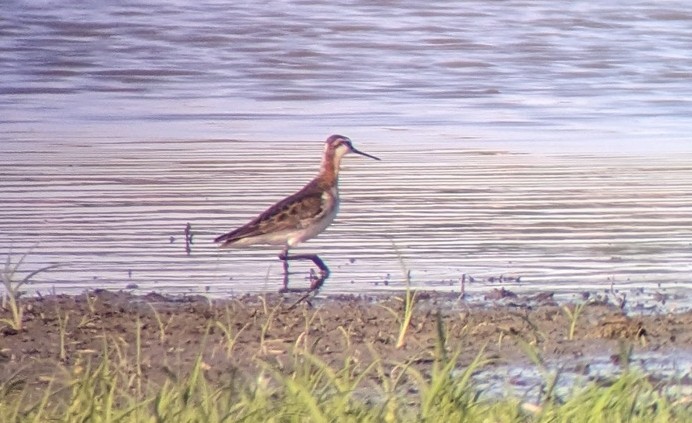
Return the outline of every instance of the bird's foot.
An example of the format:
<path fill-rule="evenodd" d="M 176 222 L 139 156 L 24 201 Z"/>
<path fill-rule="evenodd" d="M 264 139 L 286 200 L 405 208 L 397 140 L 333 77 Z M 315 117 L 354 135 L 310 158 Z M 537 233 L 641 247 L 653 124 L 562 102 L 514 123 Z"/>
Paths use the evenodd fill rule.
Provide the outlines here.
<path fill-rule="evenodd" d="M 320 289 L 330 274 L 328 269 L 322 269 L 318 277 L 317 273 L 311 268 L 310 277 L 310 291 L 316 291 Z"/>

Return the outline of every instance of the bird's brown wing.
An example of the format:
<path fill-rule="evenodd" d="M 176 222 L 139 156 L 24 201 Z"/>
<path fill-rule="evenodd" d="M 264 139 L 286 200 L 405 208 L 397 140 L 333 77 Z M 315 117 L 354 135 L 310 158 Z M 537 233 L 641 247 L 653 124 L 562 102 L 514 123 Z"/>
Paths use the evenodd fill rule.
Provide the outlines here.
<path fill-rule="evenodd" d="M 323 191 L 311 183 L 298 192 L 280 201 L 272 206 L 246 225 L 216 238 L 213 242 L 228 244 L 240 239 L 250 237 L 262 235 L 271 232 L 279 232 L 286 230 L 303 228 L 306 224 L 306 220 L 318 215 L 323 212 Z"/>

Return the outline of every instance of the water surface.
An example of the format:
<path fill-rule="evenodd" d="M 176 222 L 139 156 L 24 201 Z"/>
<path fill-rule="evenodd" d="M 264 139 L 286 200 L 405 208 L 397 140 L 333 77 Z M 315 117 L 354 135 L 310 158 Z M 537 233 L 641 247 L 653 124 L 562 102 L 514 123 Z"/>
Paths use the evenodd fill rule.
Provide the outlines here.
<path fill-rule="evenodd" d="M 456 284 L 464 272 L 480 281 L 499 276 L 521 277 L 522 288 L 575 290 L 616 284 L 652 288 L 687 288 L 692 274 L 692 143 L 689 138 L 692 91 L 691 12 L 684 1 L 586 2 L 566 4 L 545 1 L 377 3 L 354 0 L 337 2 L 291 1 L 239 4 L 214 1 L 121 2 L 86 7 L 80 2 L 9 1 L 0 13 L 0 193 L 0 250 L 19 254 L 34 246 L 23 267 L 28 271 L 58 262 L 63 266 L 36 277 L 36 290 L 78 291 L 88 287 L 121 288 L 133 283 L 143 290 L 226 293 L 276 289 L 281 269 L 274 250 L 216 251 L 212 238 L 245 222 L 275 201 L 303 186 L 317 171 L 323 140 L 331 133 L 348 134 L 359 148 L 383 158 L 382 163 L 349 156 L 342 177 L 343 209 L 333 227 L 301 249 L 320 253 L 334 270 L 324 292 L 359 291 L 402 285 L 402 264 L 412 271 L 413 284 L 441 288 Z M 185 255 L 183 229 L 190 222 L 195 233 L 192 255 Z"/>

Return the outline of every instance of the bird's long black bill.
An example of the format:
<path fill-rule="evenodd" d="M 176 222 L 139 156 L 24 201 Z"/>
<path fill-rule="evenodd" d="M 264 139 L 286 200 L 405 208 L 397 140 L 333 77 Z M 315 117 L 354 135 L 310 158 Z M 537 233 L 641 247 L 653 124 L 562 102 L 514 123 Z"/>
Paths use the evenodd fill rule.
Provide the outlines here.
<path fill-rule="evenodd" d="M 374 159 L 380 161 L 381 159 L 372 155 L 366 153 L 358 150 L 354 148 L 352 148 L 352 152 L 360 155 Z"/>

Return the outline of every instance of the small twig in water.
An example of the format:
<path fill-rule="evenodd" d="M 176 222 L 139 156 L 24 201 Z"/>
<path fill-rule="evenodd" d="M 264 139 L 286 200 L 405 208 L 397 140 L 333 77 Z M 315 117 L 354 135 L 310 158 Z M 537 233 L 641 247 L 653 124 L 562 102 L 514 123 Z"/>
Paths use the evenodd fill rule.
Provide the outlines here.
<path fill-rule="evenodd" d="M 185 249 L 187 256 L 191 255 L 191 246 L 193 242 L 193 236 L 191 228 L 191 224 L 188 222 L 186 226 L 184 231 L 185 239 Z"/>

